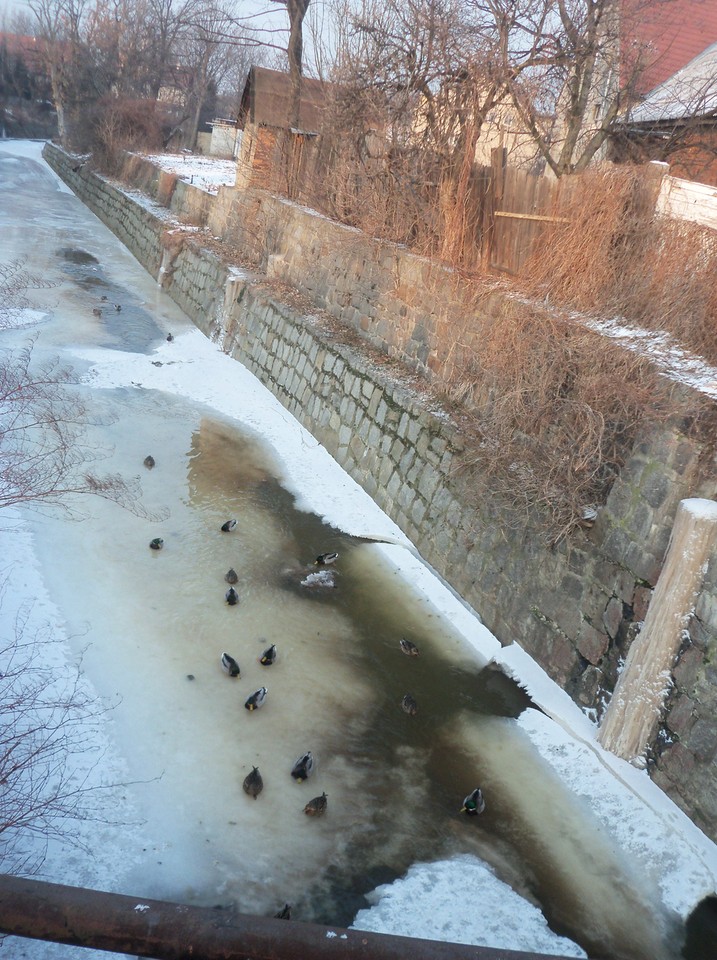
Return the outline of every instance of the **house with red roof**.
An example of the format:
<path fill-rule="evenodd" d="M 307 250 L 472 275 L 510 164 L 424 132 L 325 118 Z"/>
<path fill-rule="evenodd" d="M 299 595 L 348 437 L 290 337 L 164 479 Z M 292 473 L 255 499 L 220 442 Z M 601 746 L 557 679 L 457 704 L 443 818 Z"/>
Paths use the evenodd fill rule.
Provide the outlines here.
<path fill-rule="evenodd" d="M 623 0 L 623 21 L 622 42 L 623 70 L 629 70 L 633 64 L 635 55 L 640 56 L 640 67 L 636 80 L 635 91 L 638 96 L 643 97 L 670 78 L 717 40 L 717 1 L 712 0 Z"/>
<path fill-rule="evenodd" d="M 644 68 L 639 74 L 637 92 L 642 95 L 625 113 L 612 139 L 611 158 L 619 162 L 641 162 L 656 160 L 668 162 L 674 176 L 717 186 L 717 2 L 713 0 L 662 0 L 645 9 L 639 25 L 641 43 L 646 40 Z"/>

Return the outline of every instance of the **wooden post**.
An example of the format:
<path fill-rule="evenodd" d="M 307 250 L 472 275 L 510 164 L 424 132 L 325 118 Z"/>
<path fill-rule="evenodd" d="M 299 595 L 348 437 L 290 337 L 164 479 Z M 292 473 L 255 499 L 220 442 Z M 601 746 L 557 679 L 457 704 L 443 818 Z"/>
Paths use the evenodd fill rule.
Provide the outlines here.
<path fill-rule="evenodd" d="M 492 148 L 491 155 L 490 180 L 485 202 L 482 235 L 483 233 L 483 262 L 484 268 L 490 268 L 494 259 L 496 227 L 494 212 L 501 206 L 503 198 L 505 171 L 507 163 L 507 148 Z"/>
<path fill-rule="evenodd" d="M 0 933 L 166 960 L 340 960 L 458 960 L 561 960 L 556 955 L 545 955 L 410 938 L 243 915 L 232 911 L 198 907 L 70 887 L 0 874 Z"/>
<path fill-rule="evenodd" d="M 607 749 L 628 760 L 641 757 L 653 737 L 671 682 L 671 671 L 703 580 L 704 570 L 717 536 L 717 502 L 695 498 L 684 500 L 679 504 L 663 568 L 659 578 L 641 631 L 631 646 L 611 700 L 598 733 L 598 740 Z"/>

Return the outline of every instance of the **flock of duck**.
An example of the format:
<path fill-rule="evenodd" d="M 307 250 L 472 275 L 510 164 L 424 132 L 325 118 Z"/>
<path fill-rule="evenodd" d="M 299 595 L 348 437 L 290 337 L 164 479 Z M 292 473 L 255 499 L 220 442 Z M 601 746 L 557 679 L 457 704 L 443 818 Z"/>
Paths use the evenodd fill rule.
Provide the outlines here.
<path fill-rule="evenodd" d="M 298 784 L 308 780 L 314 771 L 315 761 L 310 750 L 296 759 L 289 773 Z M 486 804 L 481 788 L 477 787 L 464 798 L 460 812 L 468 816 L 475 816 L 484 812 Z M 249 796 L 256 800 L 263 790 L 264 782 L 258 767 L 253 765 L 251 772 L 243 779 L 243 790 Z M 328 805 L 327 793 L 312 798 L 304 807 L 304 812 L 307 816 L 318 817 L 326 813 Z M 224 579 L 229 585 L 225 595 L 226 604 L 233 606 L 239 603 L 239 595 L 234 585 L 239 581 L 235 569 L 229 568 Z M 261 708 L 266 701 L 268 693 L 267 686 L 261 686 L 247 698 L 244 704 L 246 710 L 251 713 Z M 237 660 L 227 652 L 222 652 L 220 659 L 221 667 L 230 678 L 240 678 L 241 670 Z M 321 570 L 329 567 L 337 561 L 339 556 L 338 552 L 327 552 L 316 557 L 313 564 Z M 259 662 L 264 667 L 271 667 L 277 661 L 277 646 L 272 644 L 260 655 Z M 401 708 L 410 716 L 416 715 L 419 706 L 411 693 L 406 693 L 401 701 Z M 408 657 L 419 657 L 419 650 L 416 644 L 403 636 L 399 641 L 400 650 Z M 238 520 L 231 518 L 221 524 L 220 532 L 231 533 L 236 530 Z M 164 545 L 164 538 L 156 537 L 150 541 L 149 546 L 151 550 L 161 550 Z M 291 907 L 288 903 L 274 917 L 281 919 L 290 919 Z M 155 467 L 155 459 L 149 454 L 143 462 L 147 470 Z M 335 585 L 332 579 L 328 585 Z"/>
<path fill-rule="evenodd" d="M 101 318 L 103 314 L 103 308 L 98 306 L 93 308 L 93 315 L 97 318 Z M 122 309 L 122 304 L 112 304 L 114 310 L 119 313 Z M 103 305 L 108 303 L 108 298 L 106 295 L 102 295 L 100 299 Z"/>
<path fill-rule="evenodd" d="M 308 751 L 296 760 L 291 770 L 291 776 L 298 784 L 308 779 L 314 771 L 314 759 L 312 753 Z M 258 767 L 254 766 L 243 782 L 243 791 L 255 800 L 263 790 L 263 779 Z M 304 813 L 309 816 L 321 816 L 327 811 L 327 794 L 323 791 L 320 796 L 314 797 L 304 806 Z M 225 599 L 228 605 L 233 606 L 239 603 L 239 595 L 234 586 L 238 581 L 238 574 L 231 567 L 224 576 L 229 586 L 225 594 Z M 228 676 L 234 679 L 241 677 L 240 666 L 235 658 L 227 652 L 222 652 L 220 659 L 221 667 Z M 248 697 L 244 704 L 247 711 L 252 712 L 261 708 L 266 701 L 268 690 L 266 686 L 262 686 Z M 272 643 L 261 655 L 258 662 L 263 666 L 268 667 L 273 665 L 277 658 L 277 647 Z M 318 567 L 327 567 L 338 559 L 338 552 L 320 554 L 313 563 Z M 236 529 L 238 520 L 231 518 L 221 524 L 220 531 L 224 533 L 233 533 Z M 164 538 L 156 537 L 149 542 L 150 549 L 157 551 L 164 547 Z M 152 455 L 148 455 L 143 461 L 145 468 L 152 470 L 157 462 Z M 290 909 L 287 904 L 282 913 Z"/>

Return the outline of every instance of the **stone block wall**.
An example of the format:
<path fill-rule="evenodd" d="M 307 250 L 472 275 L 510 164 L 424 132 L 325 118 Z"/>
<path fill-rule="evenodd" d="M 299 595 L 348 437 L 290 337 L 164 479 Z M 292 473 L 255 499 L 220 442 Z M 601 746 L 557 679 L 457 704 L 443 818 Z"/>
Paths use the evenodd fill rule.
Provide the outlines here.
<path fill-rule="evenodd" d="M 417 256 L 398 245 L 376 241 L 355 230 L 265 191 L 221 188 L 208 220 L 209 229 L 250 257 L 269 278 L 297 287 L 319 308 L 354 329 L 368 343 L 429 379 L 445 380 L 464 367 L 467 358 L 462 345 L 470 346 L 471 338 L 480 336 L 482 314 L 498 307 L 501 299 L 483 295 L 480 308 L 475 305 L 475 293 L 457 274 L 434 261 Z"/>
<path fill-rule="evenodd" d="M 420 276 L 433 288 L 435 301 L 426 293 L 426 314 L 440 298 L 434 267 L 421 261 L 396 268 L 401 253 L 356 237 L 339 245 L 335 225 L 309 212 L 302 229 L 299 207 L 249 193 L 241 200 L 221 195 L 209 216 L 210 232 L 242 211 L 243 223 L 235 222 L 226 235 L 267 272 L 250 279 L 168 219 L 165 212 L 91 174 L 73 174 L 63 153 L 48 147 L 46 158 L 89 206 L 102 217 L 155 277 L 164 263 L 162 281 L 168 292 L 196 323 L 261 380 L 407 534 L 427 561 L 472 605 L 503 644 L 519 642 L 579 704 L 597 714 L 612 687 L 634 631 L 643 619 L 661 566 L 678 502 L 688 496 L 716 497 L 714 477 L 705 483 L 698 465 L 705 452 L 674 423 L 641 436 L 594 525 L 550 548 L 526 526 L 516 530 L 486 497 L 476 502 L 474 474 L 461 469 L 463 446 L 460 429 L 417 377 L 412 380 L 403 350 L 419 349 Z M 706 572 L 705 585 L 687 629 L 664 722 L 653 747 L 651 774 L 710 836 L 717 838 L 717 561 L 714 555 Z M 300 290 L 320 305 L 334 304 L 328 314 L 312 315 L 288 304 L 272 281 L 288 274 L 281 264 L 288 236 L 316 264 L 303 279 Z M 409 321 L 396 332 L 385 314 L 367 318 L 363 311 L 396 293 L 395 278 L 403 278 L 401 300 L 414 299 Z M 456 310 L 455 279 L 450 276 L 443 300 Z M 340 268 L 332 292 L 325 258 Z M 289 207 L 291 230 L 283 222 Z M 422 329 L 434 322 L 427 314 Z"/>

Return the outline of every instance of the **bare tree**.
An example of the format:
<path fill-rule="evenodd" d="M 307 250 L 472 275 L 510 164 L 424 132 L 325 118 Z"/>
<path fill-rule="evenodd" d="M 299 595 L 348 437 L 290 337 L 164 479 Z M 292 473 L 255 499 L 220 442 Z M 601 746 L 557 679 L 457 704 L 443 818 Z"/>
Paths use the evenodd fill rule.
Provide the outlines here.
<path fill-rule="evenodd" d="M 122 31 L 121 0 L 29 0 L 29 5 L 36 19 L 36 34 L 40 42 L 39 47 L 50 81 L 58 122 L 58 133 L 62 143 L 68 146 L 73 139 L 81 139 L 89 111 L 100 98 L 116 87 L 122 68 L 120 52 L 120 39 Z"/>
<path fill-rule="evenodd" d="M 346 125 L 354 128 L 354 137 L 369 126 L 384 128 L 387 144 L 382 164 L 368 163 L 380 177 L 388 174 L 395 182 L 395 194 L 414 200 L 414 215 L 405 210 L 403 215 L 415 237 L 426 223 L 434 239 L 432 250 L 449 259 L 458 259 L 471 230 L 472 205 L 469 196 L 477 143 L 487 117 L 506 95 L 506 87 L 486 50 L 479 45 L 480 36 L 475 18 L 467 15 L 463 0 L 347 0 L 341 10 L 336 69 L 332 78 L 337 81 L 335 96 L 346 104 Z"/>
<path fill-rule="evenodd" d="M 0 854 L 5 872 L 28 874 L 39 868 L 45 856 L 48 842 L 53 839 L 71 840 L 82 845 L 76 830 L 79 821 L 104 819 L 99 801 L 109 787 L 94 773 L 101 756 L 91 744 L 100 742 L 93 734 L 106 710 L 82 681 L 79 669 L 65 660 L 48 626 L 34 628 L 30 622 L 32 612 L 31 603 L 23 603 L 17 612 L 10 632 L 0 636 L 0 830 Z M 7 584 L 5 580 L 0 586 L 0 603 L 4 600 Z"/>
<path fill-rule="evenodd" d="M 50 80 L 53 100 L 57 114 L 58 132 L 61 143 L 68 143 L 68 111 L 74 103 L 74 89 L 76 85 L 76 75 L 80 57 L 80 37 L 87 0 L 30 0 L 29 6 L 36 19 L 36 33 L 41 42 L 42 53 Z"/>
<path fill-rule="evenodd" d="M 115 474 L 103 475 L 91 468 L 103 455 L 82 439 L 91 420 L 80 395 L 70 389 L 75 381 L 71 372 L 61 367 L 57 361 L 35 362 L 32 341 L 20 350 L 0 349 L 0 508 L 19 504 L 56 507 L 71 511 L 69 500 L 80 495 L 93 494 L 116 502 L 140 515 L 147 515 L 139 499 L 140 490 L 137 479 L 128 481 Z M 49 281 L 37 281 L 28 274 L 21 263 L 0 264 L 0 328 L 15 325 L 19 311 L 28 306 L 27 287 L 33 285 L 49 285 Z"/>
<path fill-rule="evenodd" d="M 185 102 L 185 113 L 189 120 L 184 130 L 184 143 L 192 149 L 195 145 L 202 111 L 211 92 L 215 95 L 221 82 L 230 69 L 231 59 L 231 49 L 225 39 L 230 28 L 230 18 L 225 10 L 211 1 L 193 9 L 191 21 L 180 40 L 178 51 L 180 60 L 189 78 Z"/>
<path fill-rule="evenodd" d="M 637 81 L 646 64 L 648 52 L 639 45 L 637 25 L 644 2 L 640 0 L 627 4 L 614 0 L 465 0 L 479 26 L 478 36 L 484 49 L 489 50 L 495 66 L 507 87 L 513 107 L 548 168 L 557 176 L 584 170 L 605 146 L 618 117 L 633 101 Z M 625 56 L 625 38 L 631 38 L 629 56 Z"/>
<path fill-rule="evenodd" d="M 301 81 L 303 69 L 303 22 L 309 7 L 310 0 L 274 0 L 272 1 L 286 5 L 290 24 L 287 52 L 289 68 L 291 92 L 291 103 L 289 117 L 289 125 L 297 129 L 300 123 Z"/>

